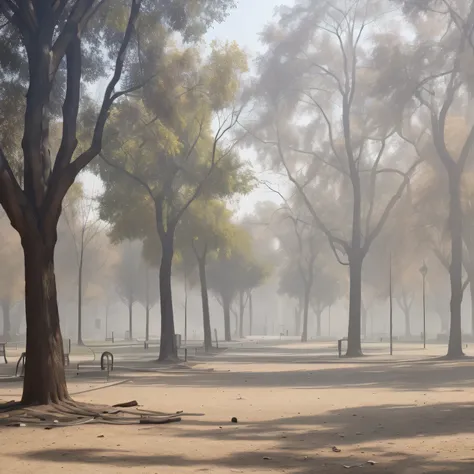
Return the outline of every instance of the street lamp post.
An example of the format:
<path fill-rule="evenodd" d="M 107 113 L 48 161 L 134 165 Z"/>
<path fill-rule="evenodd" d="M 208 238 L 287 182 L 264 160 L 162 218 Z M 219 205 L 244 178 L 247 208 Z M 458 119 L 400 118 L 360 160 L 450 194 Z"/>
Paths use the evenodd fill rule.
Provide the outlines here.
<path fill-rule="evenodd" d="M 423 315 L 423 348 L 426 349 L 426 290 L 425 292 L 426 288 L 425 282 L 426 284 L 426 277 L 428 270 L 427 266 L 426 265 L 424 261 L 423 264 L 419 270 L 422 276 L 422 293 Z"/>

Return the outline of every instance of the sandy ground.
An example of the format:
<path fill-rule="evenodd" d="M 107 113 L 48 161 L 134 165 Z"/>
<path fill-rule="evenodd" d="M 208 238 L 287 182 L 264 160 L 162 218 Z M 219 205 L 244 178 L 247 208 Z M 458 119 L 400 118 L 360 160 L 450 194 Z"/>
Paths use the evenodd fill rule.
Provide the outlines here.
<path fill-rule="evenodd" d="M 341 360 L 334 357 L 334 343 L 315 343 L 265 342 L 236 345 L 214 357 L 200 360 L 192 369 L 141 373 L 120 370 L 108 382 L 101 376 L 71 378 L 69 388 L 77 400 L 100 403 L 115 403 L 135 399 L 146 408 L 167 411 L 181 410 L 205 415 L 185 417 L 181 423 L 161 426 L 110 426 L 98 425 L 48 430 L 37 428 L 1 428 L 0 474 L 103 473 L 276 473 L 310 474 L 315 473 L 392 473 L 397 474 L 474 473 L 474 358 L 456 363 L 435 359 L 446 350 L 440 346 L 430 346 L 425 352 L 414 346 L 397 344 L 392 359 L 386 353 L 386 346 L 381 345 L 368 351 L 371 355 L 357 361 Z M 0 381 L 0 400 L 7 401 L 21 396 L 19 383 Z M 122 351 L 118 358 L 124 361 L 129 357 Z M 231 423 L 231 417 L 238 417 L 238 423 Z M 136 350 L 134 360 L 141 359 Z"/>

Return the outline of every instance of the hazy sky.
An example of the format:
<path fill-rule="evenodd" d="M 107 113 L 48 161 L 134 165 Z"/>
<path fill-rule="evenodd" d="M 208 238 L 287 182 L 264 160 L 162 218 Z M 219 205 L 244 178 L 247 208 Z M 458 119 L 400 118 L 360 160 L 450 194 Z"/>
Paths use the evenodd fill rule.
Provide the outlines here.
<path fill-rule="evenodd" d="M 235 40 L 249 55 L 252 62 L 258 53 L 262 51 L 262 46 L 259 39 L 259 34 L 267 23 L 271 22 L 276 8 L 281 5 L 292 5 L 295 0 L 237 0 L 237 8 L 232 11 L 223 23 L 215 25 L 205 36 L 206 44 L 214 40 L 227 41 Z M 277 196 L 263 186 L 259 186 L 252 194 L 241 199 L 239 203 L 239 213 L 246 213 L 251 212 L 256 202 L 266 200 L 280 200 Z M 100 186 L 95 177 L 87 173 L 83 178 L 86 187 L 92 191 L 97 192 Z M 274 182 L 275 178 L 269 174 L 256 169 L 258 178 Z M 243 159 L 254 162 L 255 154 L 250 151 L 244 151 Z"/>

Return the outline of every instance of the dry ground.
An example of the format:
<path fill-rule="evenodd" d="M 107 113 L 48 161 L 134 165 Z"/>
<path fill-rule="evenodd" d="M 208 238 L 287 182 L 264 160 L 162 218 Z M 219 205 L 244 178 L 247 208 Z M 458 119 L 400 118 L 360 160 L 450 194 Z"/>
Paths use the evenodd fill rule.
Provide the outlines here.
<path fill-rule="evenodd" d="M 212 358 L 203 359 L 191 369 L 145 372 L 120 371 L 108 382 L 100 378 L 73 378 L 69 385 L 77 400 L 100 403 L 115 403 L 135 399 L 146 408 L 167 411 L 183 410 L 204 415 L 187 417 L 180 423 L 161 426 L 87 426 L 48 430 L 37 428 L 1 428 L 0 474 L 109 473 L 252 473 L 282 472 L 296 474 L 327 473 L 392 473 L 397 474 L 474 473 L 474 360 L 455 362 L 442 361 L 431 357 L 443 353 L 444 347 L 432 346 L 426 351 L 398 344 L 393 359 L 383 353 L 387 348 L 372 346 L 371 355 L 357 361 L 336 359 L 333 355 L 334 344 L 314 343 L 302 344 L 259 341 L 235 347 Z M 20 396 L 20 387 L 17 383 L 0 381 L 0 400 L 6 401 Z M 343 467 L 362 464 L 369 460 L 377 464 L 348 469 Z M 238 420 L 237 424 L 229 422 L 234 415 Z"/>

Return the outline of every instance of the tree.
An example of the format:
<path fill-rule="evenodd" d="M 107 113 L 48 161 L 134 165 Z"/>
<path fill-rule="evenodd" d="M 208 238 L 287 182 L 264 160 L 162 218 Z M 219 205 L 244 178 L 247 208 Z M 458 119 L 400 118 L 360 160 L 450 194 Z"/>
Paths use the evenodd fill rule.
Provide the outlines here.
<path fill-rule="evenodd" d="M 203 317 L 204 347 L 206 352 L 212 350 L 212 338 L 207 277 L 207 266 L 209 262 L 216 258 L 219 252 L 225 252 L 231 242 L 233 226 L 230 221 L 232 214 L 226 207 L 224 202 L 217 200 L 208 200 L 198 199 L 191 204 L 184 216 L 178 230 L 177 243 L 186 265 L 192 269 L 191 262 L 197 263 L 201 292 L 202 309 Z"/>
<path fill-rule="evenodd" d="M 224 251 L 219 250 L 217 257 L 212 261 L 208 265 L 207 277 L 208 285 L 218 296 L 223 309 L 224 319 L 225 341 L 231 341 L 231 325 L 230 320 L 231 306 L 237 295 L 240 295 L 262 283 L 269 271 L 267 266 L 255 259 L 252 250 L 252 242 L 249 234 L 241 227 L 234 225 L 234 229 L 231 244 Z M 239 315 L 237 326 L 239 335 L 243 336 L 243 312 L 241 311 Z"/>
<path fill-rule="evenodd" d="M 138 298 L 140 283 L 140 272 L 142 249 L 142 243 L 138 241 L 125 241 L 121 247 L 121 257 L 116 269 L 116 291 L 122 301 L 128 308 L 129 322 L 128 339 L 133 341 L 133 307 Z"/>
<path fill-rule="evenodd" d="M 2 338 L 3 342 L 8 342 L 11 338 L 11 309 L 22 298 L 23 290 L 22 286 L 24 279 L 22 268 L 21 254 L 20 250 L 21 246 L 18 238 L 13 229 L 9 226 L 4 214 L 0 212 L 0 239 L 1 243 L 0 252 L 0 309 L 2 310 L 3 322 L 3 327 Z"/>
<path fill-rule="evenodd" d="M 54 251 L 57 238 L 57 226 L 64 197 L 78 175 L 99 153 L 102 147 L 103 132 L 110 111 L 116 101 L 130 91 L 127 87 L 119 89 L 129 49 L 138 50 L 133 40 L 143 0 L 107 3 L 100 0 L 86 0 L 43 2 L 0 0 L 3 27 L 0 36 L 3 51 L 2 60 L 6 65 L 1 74 L 2 92 L 6 91 L 9 84 L 17 83 L 17 89 L 24 98 L 23 119 L 22 152 L 14 156 L 8 154 L 8 147 L 4 146 L 0 151 L 0 202 L 12 225 L 20 235 L 25 261 L 25 300 L 27 327 L 27 360 L 22 399 L 23 404 L 47 404 L 69 400 L 65 377 L 62 339 L 59 322 L 54 265 Z M 194 2 L 191 10 L 180 2 L 156 1 L 143 1 L 145 14 L 154 18 L 151 24 L 161 23 L 165 28 L 183 31 L 188 35 L 204 29 L 225 11 L 230 3 L 220 1 Z M 76 135 L 81 95 L 81 81 L 89 82 L 110 74 L 110 62 L 102 59 L 105 52 L 114 64 L 97 117 L 93 124 L 92 140 L 76 155 L 77 141 Z M 61 143 L 56 156 L 52 155 L 48 141 L 51 121 L 58 117 L 62 120 Z M 23 179 L 17 179 L 14 169 L 20 169 Z M 130 87 L 135 90 L 140 85 L 136 83 Z M 2 137 L 2 145 L 10 140 Z M 21 150 L 17 142 L 14 150 Z M 193 18 L 188 15 L 192 10 Z"/>
<path fill-rule="evenodd" d="M 378 70 L 371 66 L 370 59 L 376 49 L 377 37 L 369 26 L 376 17 L 381 24 L 386 5 L 379 2 L 364 1 L 357 4 L 302 2 L 281 12 L 279 24 L 268 27 L 264 34 L 268 49 L 260 64 L 261 77 L 256 88 L 261 110 L 259 123 L 254 126 L 254 139 L 259 143 L 263 156 L 269 156 L 277 167 L 283 169 L 315 223 L 328 240 L 338 261 L 349 267 L 350 283 L 349 323 L 347 356 L 361 356 L 361 280 L 363 260 L 404 191 L 419 162 L 407 143 L 397 134 L 398 123 L 386 112 L 384 98 L 374 97 L 372 86 L 378 75 Z M 338 208 L 333 207 L 329 216 L 333 222 L 341 222 L 339 229 L 329 223 L 326 205 L 337 201 Z M 400 162 L 399 156 L 408 155 L 411 159 Z M 380 196 L 380 189 L 386 191 Z"/>
<path fill-rule="evenodd" d="M 399 89 L 399 93 L 392 96 L 404 116 L 416 121 L 429 124 L 428 146 L 436 157 L 446 179 L 449 196 L 448 222 L 450 246 L 449 266 L 451 287 L 451 299 L 450 306 L 451 318 L 448 357 L 455 358 L 463 356 L 461 325 L 461 307 L 463 292 L 463 217 L 461 195 L 461 188 L 464 170 L 472 154 L 472 144 L 474 140 L 474 126 L 467 125 L 461 117 L 470 106 L 469 96 L 470 86 L 467 71 L 473 52 L 470 34 L 474 25 L 474 3 L 454 5 L 447 1 L 442 9 L 432 8 L 431 2 L 406 2 L 405 7 L 407 20 L 414 37 L 410 40 L 404 37 L 403 42 L 392 44 L 389 53 L 390 61 L 385 78 L 391 88 L 395 80 L 401 80 L 405 87 Z M 456 119 L 457 125 L 454 131 L 457 140 L 450 140 L 448 122 Z M 437 24 L 436 30 L 427 35 L 424 25 Z M 441 30 L 445 31 L 441 38 L 438 34 Z M 399 67 L 402 62 L 404 66 L 402 73 Z M 422 10 L 423 20 L 418 15 Z M 395 72 L 398 77 L 390 76 Z"/>
<path fill-rule="evenodd" d="M 91 250 L 90 248 L 93 242 L 104 229 L 104 224 L 99 221 L 95 207 L 95 197 L 91 196 L 84 196 L 82 188 L 78 187 L 76 195 L 71 192 L 65 197 L 63 215 L 70 232 L 74 243 L 77 267 L 77 311 L 78 333 L 77 337 L 78 345 L 84 345 L 82 334 L 82 316 L 84 289 L 83 281 L 85 260 L 86 253 Z"/>
<path fill-rule="evenodd" d="M 200 197 L 226 196 L 247 182 L 247 176 L 234 150 L 239 140 L 230 135 L 237 127 L 242 108 L 237 102 L 241 75 L 247 71 L 246 57 L 234 43 L 221 45 L 214 44 L 207 62 L 202 61 L 194 50 L 172 51 L 162 58 L 164 68 L 169 71 L 169 88 L 163 88 L 163 77 L 144 91 L 143 99 L 129 102 L 111 122 L 109 145 L 101 156 L 106 166 L 101 167 L 101 175 L 107 186 L 101 202 L 102 216 L 116 226 L 115 235 L 120 238 L 120 222 L 126 214 L 119 203 L 126 201 L 128 209 L 141 206 L 152 210 L 161 249 L 160 276 L 161 336 L 159 361 L 164 362 L 178 359 L 174 333 L 174 321 L 171 286 L 172 263 L 175 250 L 175 234 L 182 217 L 193 201 Z M 135 185 L 133 191 L 136 201 L 129 202 L 131 183 Z M 118 173 L 123 175 L 123 189 L 117 186 Z M 216 132 L 211 131 L 213 120 L 217 121 Z M 167 104 L 166 115 L 162 108 L 163 99 Z M 137 236 L 143 236 L 141 228 L 136 228 Z M 189 77 L 196 79 L 191 84 Z"/>
<path fill-rule="evenodd" d="M 159 294 L 157 290 L 159 288 L 158 275 L 154 268 L 142 257 L 139 267 L 139 275 L 138 284 L 136 290 L 136 295 L 137 301 L 145 308 L 145 320 L 146 324 L 145 329 L 145 339 L 147 342 L 150 338 L 150 310 L 159 302 Z"/>

